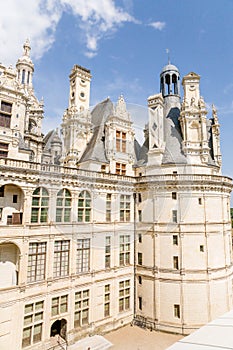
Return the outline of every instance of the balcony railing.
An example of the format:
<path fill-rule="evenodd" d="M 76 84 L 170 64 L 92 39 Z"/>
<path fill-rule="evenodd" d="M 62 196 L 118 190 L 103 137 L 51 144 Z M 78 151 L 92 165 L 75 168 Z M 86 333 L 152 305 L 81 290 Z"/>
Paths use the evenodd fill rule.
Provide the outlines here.
<path fill-rule="evenodd" d="M 18 160 L 7 158 L 0 158 L 0 167 L 5 167 L 9 169 L 25 170 L 40 174 L 42 173 L 55 174 L 61 174 L 80 177 L 86 177 L 98 179 L 99 181 L 107 179 L 114 181 L 124 181 L 132 183 L 141 183 L 158 181 L 159 183 L 164 182 L 164 183 L 175 182 L 182 183 L 187 182 L 191 183 L 196 182 L 207 182 L 211 183 L 227 184 L 232 185 L 232 179 L 228 177 L 219 175 L 188 174 L 178 174 L 152 175 L 140 177 L 137 177 L 113 174 L 103 172 L 99 172 L 68 167 L 59 165 L 49 164 L 44 164 L 26 161 L 22 160 Z"/>

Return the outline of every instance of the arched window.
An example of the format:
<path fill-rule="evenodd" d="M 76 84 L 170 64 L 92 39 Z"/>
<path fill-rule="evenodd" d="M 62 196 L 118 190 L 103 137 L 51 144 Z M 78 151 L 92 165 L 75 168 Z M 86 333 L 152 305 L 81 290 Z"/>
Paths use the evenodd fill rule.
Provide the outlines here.
<path fill-rule="evenodd" d="M 23 68 L 22 73 L 22 84 L 26 83 L 25 82 L 25 71 Z"/>
<path fill-rule="evenodd" d="M 56 222 L 70 222 L 71 214 L 71 192 L 66 189 L 62 189 L 57 193 L 56 208 Z"/>
<path fill-rule="evenodd" d="M 172 77 L 173 91 L 174 94 L 178 94 L 178 91 L 177 78 L 176 74 L 173 74 Z"/>
<path fill-rule="evenodd" d="M 167 93 L 169 96 L 170 92 L 170 76 L 168 73 L 165 77 L 165 81 L 167 88 Z"/>
<path fill-rule="evenodd" d="M 91 210 L 91 197 L 88 191 L 83 191 L 79 194 L 78 203 L 78 222 L 90 222 Z"/>
<path fill-rule="evenodd" d="M 48 215 L 49 197 L 48 192 L 45 188 L 39 187 L 33 193 L 32 202 L 31 221 L 33 223 L 46 223 L 48 219 Z"/>

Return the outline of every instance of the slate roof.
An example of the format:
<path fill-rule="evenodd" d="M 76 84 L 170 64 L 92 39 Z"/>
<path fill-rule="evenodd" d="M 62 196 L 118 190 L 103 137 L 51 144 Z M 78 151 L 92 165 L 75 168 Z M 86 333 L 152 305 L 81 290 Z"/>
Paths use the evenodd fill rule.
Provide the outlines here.
<path fill-rule="evenodd" d="M 106 157 L 104 140 L 105 142 L 104 126 L 109 116 L 113 114 L 113 102 L 108 98 L 95 106 L 91 113 L 92 118 L 93 130 L 93 135 L 84 152 L 79 163 L 87 161 L 92 160 L 104 163 L 109 163 Z"/>
<path fill-rule="evenodd" d="M 162 164 L 170 164 L 168 163 L 177 164 L 186 164 L 187 160 L 182 150 L 182 136 L 181 131 L 180 124 L 178 119 L 180 114 L 179 103 L 176 97 L 169 96 L 171 97 L 165 99 L 164 110 L 164 133 L 166 145 L 165 147 L 165 151 L 163 155 Z"/>

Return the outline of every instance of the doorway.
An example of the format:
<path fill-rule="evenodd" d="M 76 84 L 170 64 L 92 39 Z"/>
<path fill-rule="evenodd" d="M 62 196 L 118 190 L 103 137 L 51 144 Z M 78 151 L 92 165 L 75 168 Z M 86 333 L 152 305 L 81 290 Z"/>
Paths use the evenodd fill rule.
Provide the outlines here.
<path fill-rule="evenodd" d="M 51 329 L 50 336 L 53 337 L 57 335 L 57 334 L 61 336 L 65 341 L 66 339 L 67 323 L 68 322 L 64 319 L 60 319 L 62 320 L 57 320 L 52 324 Z"/>

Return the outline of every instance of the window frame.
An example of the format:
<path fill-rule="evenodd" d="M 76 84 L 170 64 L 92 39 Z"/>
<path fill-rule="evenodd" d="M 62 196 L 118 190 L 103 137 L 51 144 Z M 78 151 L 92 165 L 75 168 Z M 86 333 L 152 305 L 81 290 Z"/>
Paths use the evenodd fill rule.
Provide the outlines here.
<path fill-rule="evenodd" d="M 91 209 L 92 203 L 90 191 L 84 190 L 82 191 L 81 191 L 78 197 L 78 222 L 91 222 Z"/>
<path fill-rule="evenodd" d="M 77 239 L 76 258 L 76 273 L 78 274 L 85 273 L 90 271 L 90 239 L 88 238 L 83 238 L 81 239 Z"/>
<path fill-rule="evenodd" d="M 71 220 L 72 198 L 71 193 L 68 189 L 64 188 L 57 192 L 56 203 L 56 222 L 61 223 L 69 223 L 72 221 Z"/>
<path fill-rule="evenodd" d="M 53 269 L 53 276 L 54 278 L 61 277 L 59 278 L 64 277 L 69 275 L 70 261 L 70 240 L 57 240 L 55 241 L 54 242 L 54 248 Z"/>
<path fill-rule="evenodd" d="M 44 224 L 48 223 L 49 200 L 49 193 L 47 189 L 43 187 L 37 187 L 33 192 L 32 196 L 31 217 L 31 223 Z"/>
<path fill-rule="evenodd" d="M 47 242 L 29 242 L 28 258 L 27 275 L 27 282 L 30 283 L 45 280 L 46 272 L 46 266 L 47 246 Z"/>

